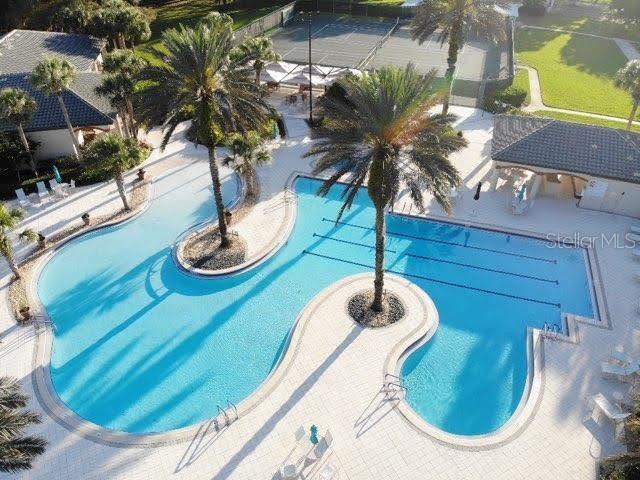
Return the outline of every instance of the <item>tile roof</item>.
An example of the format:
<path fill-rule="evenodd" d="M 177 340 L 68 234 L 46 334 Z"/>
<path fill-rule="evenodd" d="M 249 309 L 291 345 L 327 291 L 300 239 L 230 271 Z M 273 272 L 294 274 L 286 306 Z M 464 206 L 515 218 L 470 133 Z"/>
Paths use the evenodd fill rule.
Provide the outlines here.
<path fill-rule="evenodd" d="M 497 115 L 494 120 L 494 126 L 491 156 L 494 160 L 529 166 L 583 174 L 640 184 L 640 134 L 629 132 L 624 130 L 586 125 L 544 118 L 512 115 Z"/>
<path fill-rule="evenodd" d="M 64 91 L 63 98 L 73 126 L 78 127 L 108 125 L 112 124 L 114 115 L 106 102 L 91 91 L 99 79 L 100 73 L 80 73 L 77 77 L 70 90 Z M 66 128 L 66 125 L 59 102 L 56 96 L 46 96 L 31 85 L 29 73 L 15 73 L 14 74 L 0 75 L 0 89 L 8 87 L 20 88 L 28 92 L 37 102 L 38 108 L 31 122 L 24 127 L 26 131 L 52 130 Z M 13 125 L 6 122 L 0 121 L 0 130 L 14 130 Z"/>
<path fill-rule="evenodd" d="M 30 72 L 44 58 L 53 56 L 66 59 L 76 67 L 78 71 L 91 71 L 97 58 L 106 44 L 105 40 L 86 35 L 65 33 L 24 30 L 14 30 L 0 39 L 0 73 L 7 73 Z"/>
<path fill-rule="evenodd" d="M 59 102 L 55 96 L 47 97 L 31 85 L 30 80 L 31 71 L 42 59 L 55 56 L 66 59 L 76 66 L 78 72 L 70 91 L 64 93 L 63 98 L 74 127 L 112 125 L 115 114 L 108 101 L 95 93 L 95 88 L 100 82 L 101 74 L 95 71 L 95 62 L 105 45 L 105 41 L 86 35 L 24 30 L 15 30 L 0 38 L 0 89 L 9 87 L 20 88 L 30 93 L 37 103 L 38 108 L 31 122 L 25 126 L 25 131 L 52 130 L 66 128 Z M 0 130 L 13 130 L 14 126 L 7 122 L 0 121 Z"/>

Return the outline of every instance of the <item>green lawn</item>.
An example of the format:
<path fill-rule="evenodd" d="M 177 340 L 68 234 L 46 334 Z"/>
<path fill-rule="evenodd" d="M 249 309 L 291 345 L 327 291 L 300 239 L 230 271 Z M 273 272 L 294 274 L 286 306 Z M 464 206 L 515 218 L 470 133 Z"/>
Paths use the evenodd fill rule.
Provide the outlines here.
<path fill-rule="evenodd" d="M 613 81 L 616 71 L 628 61 L 614 42 L 609 40 L 555 32 L 540 31 L 524 29 L 518 31 L 516 42 L 518 62 L 536 68 L 540 77 L 543 100 L 546 106 L 596 113 L 624 118 L 628 117 L 632 106 L 630 96 L 624 91 L 615 87 Z"/>
<path fill-rule="evenodd" d="M 209 13 L 218 9 L 218 5 L 214 5 L 211 0 L 167 0 L 169 1 L 157 2 L 158 6 L 145 6 L 144 11 L 151 20 L 152 36 L 150 40 L 136 48 L 138 54 L 151 63 L 157 64 L 161 62 L 162 46 L 160 40 L 161 33 L 165 30 L 182 24 L 192 26 Z M 255 20 L 279 8 L 287 2 L 274 1 L 272 5 L 256 9 L 239 9 L 226 12 L 234 19 L 234 29 L 238 29 Z"/>
<path fill-rule="evenodd" d="M 605 120 L 595 118 L 550 111 L 535 111 L 533 115 L 578 123 L 621 129 L 626 129 L 626 124 L 624 123 Z M 640 126 L 636 125 L 632 125 L 632 131 L 640 132 Z"/>
<path fill-rule="evenodd" d="M 530 90 L 529 76 L 529 72 L 524 69 L 518 69 L 515 74 L 512 86 L 523 90 L 527 92 L 527 95 L 524 101 L 523 105 L 529 105 L 531 101 Z"/>
<path fill-rule="evenodd" d="M 634 41 L 640 41 L 640 30 L 637 26 L 625 25 L 619 22 L 602 20 L 596 20 L 586 17 L 576 17 L 566 16 L 556 13 L 552 13 L 541 17 L 523 16 L 518 19 L 527 25 L 532 25 L 598 35 L 609 37 L 614 37 L 625 38 Z"/>

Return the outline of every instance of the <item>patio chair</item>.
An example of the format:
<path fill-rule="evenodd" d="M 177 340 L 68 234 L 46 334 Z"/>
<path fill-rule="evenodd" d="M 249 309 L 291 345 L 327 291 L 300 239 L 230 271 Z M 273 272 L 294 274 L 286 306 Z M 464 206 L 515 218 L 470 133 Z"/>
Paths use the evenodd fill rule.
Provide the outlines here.
<path fill-rule="evenodd" d="M 636 354 L 632 354 L 624 351 L 615 350 L 611 353 L 610 358 L 624 365 L 635 366 L 640 365 L 640 355 Z"/>
<path fill-rule="evenodd" d="M 59 184 L 56 179 L 52 179 L 50 180 L 49 181 L 49 185 L 51 190 L 54 194 L 55 195 L 59 197 L 66 197 L 67 195 L 65 188 L 66 185 Z"/>
<path fill-rule="evenodd" d="M 305 437 L 306 436 L 306 432 L 304 426 L 301 425 L 296 431 L 295 433 L 295 437 L 296 443 L 300 443 Z"/>
<path fill-rule="evenodd" d="M 27 208 L 33 205 L 26 195 L 23 189 L 21 188 L 15 190 L 16 195 L 19 205 L 23 208 Z"/>
<path fill-rule="evenodd" d="M 52 197 L 50 193 L 47 189 L 44 182 L 40 181 L 36 183 L 37 190 L 37 194 L 41 201 Z"/>
<path fill-rule="evenodd" d="M 598 410 L 614 423 L 615 433 L 617 439 L 619 436 L 619 428 L 622 424 L 623 420 L 630 416 L 631 412 L 625 412 L 620 409 L 611 403 L 601 392 L 592 397 L 592 416 Z"/>
<path fill-rule="evenodd" d="M 319 471 L 318 476 L 319 480 L 334 480 L 338 478 L 338 471 L 337 467 L 331 464 L 325 464 L 321 470 Z"/>
<path fill-rule="evenodd" d="M 328 430 L 326 433 L 310 453 L 307 458 L 313 461 L 321 459 L 325 453 L 329 450 L 333 440 L 331 433 Z"/>
<path fill-rule="evenodd" d="M 622 365 L 615 364 L 608 362 L 602 362 L 601 366 L 602 372 L 602 376 L 605 378 L 614 378 L 619 380 L 628 382 L 633 380 L 634 376 L 640 371 L 640 366 L 638 365 L 620 366 Z"/>
<path fill-rule="evenodd" d="M 297 479 L 301 472 L 298 468 L 298 466 L 292 463 L 286 463 L 280 467 L 280 475 L 283 480 L 290 479 Z"/>

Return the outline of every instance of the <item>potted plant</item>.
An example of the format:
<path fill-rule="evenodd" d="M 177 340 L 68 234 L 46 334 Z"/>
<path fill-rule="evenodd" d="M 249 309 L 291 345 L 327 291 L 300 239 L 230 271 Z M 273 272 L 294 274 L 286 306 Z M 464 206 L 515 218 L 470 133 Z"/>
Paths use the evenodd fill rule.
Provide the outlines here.
<path fill-rule="evenodd" d="M 142 181 L 144 180 L 146 175 L 146 171 L 142 168 L 140 168 L 137 173 L 137 177 L 138 181 Z"/>
<path fill-rule="evenodd" d="M 44 249 L 46 246 L 46 237 L 40 232 L 38 232 L 38 244 L 39 248 Z"/>
<path fill-rule="evenodd" d="M 28 305 L 23 304 L 19 309 L 19 313 L 21 318 L 23 322 L 27 322 L 31 319 L 30 308 Z"/>
<path fill-rule="evenodd" d="M 82 217 L 81 217 L 85 226 L 89 226 L 90 222 L 90 214 L 87 212 L 83 214 Z"/>

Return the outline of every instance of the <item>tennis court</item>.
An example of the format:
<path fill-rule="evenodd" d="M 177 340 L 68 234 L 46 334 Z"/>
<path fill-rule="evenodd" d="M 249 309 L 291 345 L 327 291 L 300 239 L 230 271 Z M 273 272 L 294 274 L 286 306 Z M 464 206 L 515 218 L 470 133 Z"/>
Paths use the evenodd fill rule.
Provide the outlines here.
<path fill-rule="evenodd" d="M 438 78 L 443 78 L 447 67 L 448 45 L 441 46 L 435 35 L 422 45 L 411 39 L 410 28 L 407 22 L 387 18 L 383 19 L 330 14 L 321 14 L 314 17 L 312 23 L 312 61 L 316 65 L 357 69 L 375 69 L 390 65 L 403 67 L 411 61 L 423 75 L 434 69 Z M 484 42 L 472 40 L 466 42 L 458 57 L 452 102 L 475 107 L 477 99 L 482 95 L 482 84 L 489 79 L 496 79 L 508 71 L 508 57 L 505 46 L 496 47 Z M 308 63 L 308 22 L 298 14 L 294 19 L 271 34 L 275 48 L 282 56 L 285 62 L 304 64 Z"/>
<path fill-rule="evenodd" d="M 396 19 L 376 19 L 322 14 L 314 17 L 312 21 L 312 60 L 314 64 L 339 67 L 357 68 L 386 36 L 396 27 Z M 282 56 L 285 61 L 296 63 L 308 63 L 308 22 L 299 15 L 284 27 L 277 30 L 271 35 L 275 48 Z"/>

